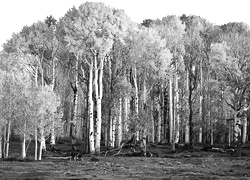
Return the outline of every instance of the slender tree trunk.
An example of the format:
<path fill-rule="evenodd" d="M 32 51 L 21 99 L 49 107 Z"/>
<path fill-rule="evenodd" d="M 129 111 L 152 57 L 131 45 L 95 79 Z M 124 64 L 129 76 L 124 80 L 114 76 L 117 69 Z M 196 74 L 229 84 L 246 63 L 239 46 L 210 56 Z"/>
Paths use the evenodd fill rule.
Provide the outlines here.
<path fill-rule="evenodd" d="M 108 116 L 108 122 L 107 126 L 109 126 L 108 129 L 108 148 L 114 148 L 114 144 L 112 142 L 113 130 L 113 126 L 112 111 L 112 107 L 113 109 L 112 105 L 109 105 Z M 112 65 L 111 58 L 109 58 L 108 65 L 109 81 L 110 82 L 109 85 L 109 90 L 108 90 L 110 97 L 110 101 L 112 98 L 113 88 L 112 83 L 113 85 L 112 71 L 112 67 L 111 69 Z"/>
<path fill-rule="evenodd" d="M 234 135 L 235 139 L 234 139 L 236 143 L 238 143 L 242 140 L 240 139 L 241 137 L 241 129 L 240 124 L 241 126 L 240 120 L 237 116 L 238 112 L 235 112 L 234 115 Z"/>
<path fill-rule="evenodd" d="M 139 113 L 139 104 L 138 91 L 137 76 L 136 68 L 134 68 L 133 79 L 135 90 L 134 99 L 135 113 L 137 117 Z M 139 131 L 140 130 L 136 129 L 136 140 L 138 143 L 139 139 Z"/>
<path fill-rule="evenodd" d="M 151 100 L 150 113 L 151 125 L 152 129 L 151 134 L 151 140 L 153 144 L 155 141 L 155 129 L 154 118 L 153 113 L 154 115 L 154 97 L 152 101 Z"/>
<path fill-rule="evenodd" d="M 54 117 L 55 117 L 53 113 L 52 123 L 51 130 L 51 132 L 50 145 L 53 146 L 55 145 L 55 122 Z M 54 93 L 55 87 L 55 58 L 53 58 L 52 61 L 52 90 Z"/>
<path fill-rule="evenodd" d="M 123 140 L 127 140 L 128 138 L 128 124 L 127 119 L 128 121 L 128 99 L 129 98 L 125 97 L 123 102 L 124 110 L 124 114 L 123 123 L 124 121 L 123 130 L 124 128 L 123 133 L 124 131 L 123 136 Z"/>
<path fill-rule="evenodd" d="M 26 158 L 26 124 L 27 126 L 26 121 L 25 119 L 24 126 L 23 140 L 22 145 L 22 158 Z"/>
<path fill-rule="evenodd" d="M 120 145 L 122 141 L 122 98 L 119 98 L 119 104 L 118 102 L 119 110 L 118 120 L 117 127 L 117 147 L 120 146 Z"/>
<path fill-rule="evenodd" d="M 52 125 L 51 130 L 51 134 L 50 145 L 53 146 L 55 145 L 55 127 L 54 114 L 52 119 L 52 123 L 51 127 Z"/>
<path fill-rule="evenodd" d="M 210 143 L 212 146 L 214 141 L 213 130 L 214 132 L 213 127 L 213 121 L 211 117 L 211 111 L 209 110 L 208 114 L 209 112 L 208 116 L 210 121 Z"/>
<path fill-rule="evenodd" d="M 95 141 L 96 143 L 95 150 L 98 155 L 100 153 L 101 135 L 102 115 L 101 106 L 101 105 L 103 89 L 102 78 L 103 80 L 103 68 L 104 58 L 100 58 L 100 65 L 99 72 L 99 76 L 98 78 L 97 60 L 97 56 L 95 56 L 95 89 L 96 95 L 97 107 L 97 111 L 96 128 L 96 137 Z"/>
<path fill-rule="evenodd" d="M 190 73 L 189 76 L 190 74 L 189 81 L 189 90 L 188 99 L 189 115 L 189 134 L 190 142 L 189 142 L 191 149 L 193 146 L 193 121 L 192 123 L 193 118 L 193 114 L 192 99 L 192 81 Z"/>
<path fill-rule="evenodd" d="M 22 149 L 22 158 L 26 158 L 26 135 L 24 132 L 23 136 Z"/>
<path fill-rule="evenodd" d="M 243 111 L 242 126 L 242 144 L 245 144 L 246 143 L 247 135 L 247 123 L 248 125 L 247 118 L 247 114 L 248 113 L 244 112 L 247 108 L 247 99 L 244 99 L 244 107 Z"/>
<path fill-rule="evenodd" d="M 189 120 L 190 119 L 186 118 L 185 125 L 185 144 L 189 144 L 190 143 L 189 130 Z M 187 69 L 186 76 L 186 95 L 187 99 L 186 97 L 187 106 L 188 108 L 188 101 L 189 87 L 189 74 Z"/>
<path fill-rule="evenodd" d="M 77 119 L 77 115 L 78 99 L 78 68 L 79 58 L 77 54 L 76 58 L 75 71 L 75 76 L 74 85 L 72 85 L 73 93 L 74 91 L 73 104 L 73 113 L 71 119 L 70 128 L 70 132 L 71 142 L 73 142 L 72 139 L 75 134 L 75 128 Z"/>
<path fill-rule="evenodd" d="M 37 127 L 37 122 L 35 119 L 34 122 L 35 120 L 34 125 L 34 129 L 35 127 L 34 131 L 35 135 L 34 133 L 35 139 L 35 155 L 34 159 L 37 160 L 38 149 L 38 145 L 37 140 L 38 142 Z M 38 66 L 37 64 L 35 71 L 35 83 L 38 88 Z"/>
<path fill-rule="evenodd" d="M 6 125 L 4 125 L 3 130 L 3 157 L 6 157 L 6 148 L 7 138 L 6 134 L 7 136 L 7 129 Z"/>
<path fill-rule="evenodd" d="M 179 97 L 179 88 L 178 84 L 179 82 L 178 79 L 180 78 L 176 75 L 175 91 L 176 97 L 176 117 L 175 115 L 176 119 L 176 123 L 175 132 L 176 132 L 175 137 L 175 142 L 176 144 L 179 143 L 180 139 L 180 115 L 179 110 L 180 112 Z"/>
<path fill-rule="evenodd" d="M 89 72 L 89 84 L 88 101 L 88 108 L 89 124 L 89 149 L 91 154 L 93 154 L 95 152 L 94 135 L 94 128 L 93 111 L 93 100 L 92 96 L 93 92 L 93 82 L 92 84 L 93 78 L 93 62 L 92 60 L 90 65 Z"/>
<path fill-rule="evenodd" d="M 6 149 L 5 153 L 6 151 L 5 157 L 7 158 L 9 154 L 9 147 L 10 133 L 10 129 L 12 117 L 12 110 L 11 95 L 11 87 L 8 88 L 10 88 L 9 91 L 9 118 L 7 124 L 7 129 L 6 127 L 7 132 L 6 143 Z"/>
<path fill-rule="evenodd" d="M 34 157 L 36 161 L 37 159 L 38 149 L 38 145 L 37 140 L 38 142 L 37 130 L 37 126 L 35 121 L 35 157 Z"/>
<path fill-rule="evenodd" d="M 158 114 L 158 118 L 157 133 L 157 142 L 160 143 L 161 141 L 161 122 L 162 124 L 161 119 L 161 112 L 160 99 L 160 95 L 159 98 L 157 106 Z"/>
<path fill-rule="evenodd" d="M 202 133 L 203 127 L 202 129 L 203 121 L 203 70 L 202 66 L 203 68 L 202 59 L 200 62 L 200 79 L 201 77 L 200 82 L 200 100 L 199 115 L 200 120 L 199 135 L 199 143 L 202 143 Z"/>
<path fill-rule="evenodd" d="M 11 123 L 12 122 L 8 121 L 7 128 L 7 132 L 6 145 L 6 152 L 5 157 L 7 158 L 9 155 L 9 148 L 10 134 L 10 129 Z"/>
<path fill-rule="evenodd" d="M 3 158 L 3 153 L 2 149 L 3 141 L 2 128 L 1 126 L 0 128 L 0 159 Z"/>
<path fill-rule="evenodd" d="M 108 135 L 108 123 L 106 123 L 104 129 L 105 133 L 104 131 L 104 135 L 105 141 L 104 139 L 105 143 L 105 147 L 108 148 L 109 144 L 107 143 L 109 142 Z M 106 114 L 106 118 L 108 122 L 108 120 L 109 116 L 108 118 Z"/>
<path fill-rule="evenodd" d="M 111 119 L 110 126 L 110 147 L 113 148 L 115 147 L 115 142 L 116 128 L 116 122 L 117 120 L 115 116 L 114 115 Z"/>
<path fill-rule="evenodd" d="M 173 107 L 173 89 L 172 84 L 173 86 L 172 78 L 172 76 L 169 80 L 169 104 L 170 122 L 169 121 L 170 136 L 169 134 L 170 141 L 169 141 L 171 145 L 171 151 L 175 151 L 175 146 L 173 136 L 174 138 L 173 134 L 174 130 L 174 122 Z"/>
<path fill-rule="evenodd" d="M 247 124 L 248 124 L 247 120 L 247 116 L 245 113 L 243 121 L 243 126 L 242 139 L 242 143 L 245 144 L 246 143 L 247 135 Z"/>
<path fill-rule="evenodd" d="M 230 148 L 231 144 L 231 122 L 228 122 L 228 145 Z"/>
<path fill-rule="evenodd" d="M 40 144 L 39 155 L 38 160 L 41 160 L 42 158 L 42 150 L 47 148 L 45 148 L 45 143 L 44 130 L 43 126 L 41 123 L 40 136 Z"/>

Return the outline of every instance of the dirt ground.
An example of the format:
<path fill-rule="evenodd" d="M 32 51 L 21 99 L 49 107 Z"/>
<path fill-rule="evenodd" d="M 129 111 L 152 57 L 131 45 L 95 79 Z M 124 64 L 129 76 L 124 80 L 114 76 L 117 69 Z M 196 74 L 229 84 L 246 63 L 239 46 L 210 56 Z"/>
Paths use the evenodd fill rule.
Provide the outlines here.
<path fill-rule="evenodd" d="M 53 153 L 46 151 L 42 161 L 23 160 L 12 158 L 0 160 L 0 179 L 193 179 L 250 179 L 250 156 L 236 157 L 227 153 L 204 151 L 200 151 L 190 152 L 186 150 L 175 153 L 170 153 L 168 147 L 158 146 L 150 149 L 161 153 L 160 157 L 142 157 L 104 156 L 103 154 L 100 156 L 95 156 L 85 155 L 76 161 L 71 160 L 68 158 L 68 154 L 55 152 Z"/>

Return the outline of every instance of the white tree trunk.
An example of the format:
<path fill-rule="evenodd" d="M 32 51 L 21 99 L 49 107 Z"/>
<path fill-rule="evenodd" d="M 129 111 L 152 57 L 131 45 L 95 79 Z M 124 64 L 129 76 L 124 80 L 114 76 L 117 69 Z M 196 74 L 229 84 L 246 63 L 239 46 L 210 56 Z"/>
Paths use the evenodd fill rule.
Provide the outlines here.
<path fill-rule="evenodd" d="M 34 156 L 35 160 L 37 160 L 38 148 L 38 142 L 37 144 L 38 139 L 37 136 L 38 138 L 37 133 L 37 126 L 35 121 L 35 158 Z"/>
<path fill-rule="evenodd" d="M 134 102 L 135 100 L 135 111 L 137 117 L 139 113 L 139 103 L 138 92 L 137 77 L 136 68 L 134 68 L 133 78 L 135 89 L 134 99 L 135 97 Z M 140 130 L 136 129 L 136 134 L 135 132 L 136 138 L 137 143 L 139 140 L 139 131 Z"/>
<path fill-rule="evenodd" d="M 209 109 L 208 116 L 210 120 L 210 143 L 212 146 L 214 141 L 213 130 L 214 132 L 213 127 L 213 122 L 211 116 L 211 112 Z"/>
<path fill-rule="evenodd" d="M 42 151 L 43 149 L 46 150 L 46 147 L 44 133 L 44 128 L 41 128 L 44 126 L 41 126 L 40 133 L 40 143 L 39 156 L 38 160 L 41 160 L 42 158 Z"/>
<path fill-rule="evenodd" d="M 189 134 L 190 135 L 189 131 L 190 127 L 189 129 L 189 123 L 188 116 L 185 121 L 185 144 L 189 144 L 190 142 L 190 138 Z M 189 74 L 187 69 L 186 76 L 186 94 L 187 92 L 186 98 L 187 96 L 186 101 L 188 102 L 189 87 Z"/>
<path fill-rule="evenodd" d="M 24 126 L 23 140 L 22 145 L 22 158 L 26 158 L 26 124 L 27 126 L 26 121 L 25 119 Z"/>
<path fill-rule="evenodd" d="M 8 121 L 7 128 L 7 132 L 6 145 L 6 153 L 5 157 L 7 158 L 9 154 L 9 147 L 10 133 L 10 129 L 11 123 L 12 122 Z"/>
<path fill-rule="evenodd" d="M 54 113 L 53 115 L 51 129 L 51 134 L 50 145 L 54 146 L 55 144 L 55 126 Z M 53 58 L 52 61 L 52 90 L 54 93 L 55 85 L 55 58 Z"/>
<path fill-rule="evenodd" d="M 202 127 L 200 127 L 199 130 L 199 143 L 202 143 Z"/>
<path fill-rule="evenodd" d="M 185 127 L 185 144 L 189 144 L 190 140 L 189 135 L 189 131 L 188 118 L 185 123 L 186 124 Z"/>
<path fill-rule="evenodd" d="M 22 149 L 22 158 L 26 158 L 26 135 L 24 132 L 23 136 Z"/>
<path fill-rule="evenodd" d="M 92 60 L 89 68 L 89 84 L 88 101 L 88 108 L 89 124 L 89 146 L 90 152 L 92 155 L 95 151 L 94 136 L 94 128 L 93 111 L 93 100 L 92 96 L 93 92 L 93 82 L 92 84 L 93 78 L 93 62 Z"/>
<path fill-rule="evenodd" d="M 96 143 L 95 150 L 98 155 L 100 153 L 100 149 L 101 133 L 101 122 L 102 124 L 101 117 L 101 99 L 97 99 L 97 112 L 96 127 L 96 137 L 95 141 Z"/>
<path fill-rule="evenodd" d="M 159 98 L 157 106 L 158 114 L 158 118 L 157 133 L 157 142 L 160 143 L 161 141 L 161 111 L 160 102 L 160 98 Z"/>
<path fill-rule="evenodd" d="M 247 135 L 247 115 L 244 115 L 243 124 L 242 140 L 242 143 L 245 144 L 246 143 Z"/>
<path fill-rule="evenodd" d="M 116 132 L 115 134 L 116 130 L 116 121 L 117 121 L 115 116 L 111 118 L 110 127 L 110 148 L 114 148 L 115 146 L 115 138 Z"/>
<path fill-rule="evenodd" d="M 98 155 L 100 153 L 101 135 L 102 116 L 101 106 L 103 86 L 102 82 L 103 76 L 103 68 L 104 58 L 101 58 L 100 60 L 99 75 L 98 77 L 97 61 L 97 57 L 96 55 L 94 60 L 95 64 L 95 81 L 94 79 L 95 85 L 95 90 L 97 105 L 97 111 L 96 128 L 96 133 L 95 144 L 96 142 L 95 150 Z"/>
<path fill-rule="evenodd" d="M 179 99 L 179 92 L 178 79 L 180 78 L 176 75 L 175 93 L 176 97 L 175 96 L 176 102 L 176 122 L 175 133 L 176 131 L 175 136 L 175 143 L 179 143 L 180 137 L 180 115 L 179 110 L 180 112 L 179 108 L 180 110 Z"/>
<path fill-rule="evenodd" d="M 35 130 L 34 128 L 35 143 L 35 152 L 34 159 L 37 160 L 38 148 L 38 144 L 37 143 L 38 139 L 37 136 L 38 138 L 37 133 L 37 122 L 35 119 L 34 126 Z M 38 64 L 35 70 L 35 83 L 38 88 Z"/>
<path fill-rule="evenodd" d="M 109 119 L 110 117 L 109 126 L 109 139 L 108 142 L 109 140 L 108 144 L 109 149 L 110 148 L 114 148 L 113 135 L 113 119 L 111 114 L 110 116 Z"/>
<path fill-rule="evenodd" d="M 154 115 L 154 102 L 152 103 L 151 101 L 150 112 L 151 125 L 152 129 L 151 134 L 151 140 L 153 144 L 155 141 L 155 129 L 154 118 L 153 113 Z"/>
<path fill-rule="evenodd" d="M 173 140 L 174 126 L 173 110 L 173 97 L 172 90 L 173 92 L 172 87 L 172 78 L 170 78 L 169 81 L 169 109 L 170 107 L 169 111 L 170 115 L 169 130 L 170 131 L 169 134 L 169 139 L 170 137 L 169 141 L 171 145 L 171 150 L 174 150 L 174 144 L 173 146 L 174 142 Z"/>
<path fill-rule="evenodd" d="M 201 77 L 200 82 L 200 101 L 199 114 L 200 120 L 199 135 L 199 143 L 202 143 L 202 132 L 203 116 L 203 108 L 202 110 L 203 106 L 203 72 L 202 59 L 200 62 L 200 79 Z"/>
<path fill-rule="evenodd" d="M 128 138 L 128 121 L 127 123 L 128 117 L 128 99 L 129 98 L 125 97 L 123 102 L 124 110 L 124 114 L 123 123 L 124 121 L 123 126 L 123 140 L 127 140 Z"/>
<path fill-rule="evenodd" d="M 122 141 L 122 98 L 119 98 L 119 104 L 118 102 L 119 110 L 118 120 L 117 127 L 117 140 L 116 144 L 118 148 L 119 147 Z"/>
<path fill-rule="evenodd" d="M 51 146 L 55 145 L 55 126 L 54 117 L 53 115 L 52 121 L 51 134 L 50 144 Z"/>
<path fill-rule="evenodd" d="M 75 131 L 77 119 L 77 112 L 78 108 L 77 110 L 78 104 L 78 66 L 79 58 L 77 54 L 76 59 L 75 70 L 75 74 L 74 87 L 72 84 L 73 88 L 72 86 L 74 92 L 73 105 L 74 107 L 72 116 L 73 116 L 71 120 L 70 127 L 70 134 L 71 140 L 75 135 Z M 73 142 L 72 140 L 71 142 Z"/>

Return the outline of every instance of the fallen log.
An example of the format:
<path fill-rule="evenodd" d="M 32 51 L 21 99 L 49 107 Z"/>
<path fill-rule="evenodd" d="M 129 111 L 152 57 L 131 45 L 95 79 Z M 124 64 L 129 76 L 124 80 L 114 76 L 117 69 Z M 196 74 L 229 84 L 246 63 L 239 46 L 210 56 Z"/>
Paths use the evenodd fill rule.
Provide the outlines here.
<path fill-rule="evenodd" d="M 69 157 L 47 157 L 47 159 L 59 159 L 68 160 L 72 159 L 72 156 L 67 156 Z"/>

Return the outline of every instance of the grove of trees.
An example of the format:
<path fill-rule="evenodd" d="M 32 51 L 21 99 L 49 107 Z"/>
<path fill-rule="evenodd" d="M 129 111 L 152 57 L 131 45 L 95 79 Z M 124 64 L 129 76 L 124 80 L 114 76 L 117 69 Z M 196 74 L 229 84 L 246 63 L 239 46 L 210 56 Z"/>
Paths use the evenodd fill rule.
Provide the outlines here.
<path fill-rule="evenodd" d="M 26 158 L 26 154 L 30 141 L 35 142 L 35 160 L 41 160 L 46 138 L 50 140 L 50 144 L 54 145 L 59 138 L 79 139 L 83 144 L 86 153 L 101 154 L 101 146 L 110 149 L 119 147 L 122 141 L 133 139 L 137 142 L 142 140 L 152 143 L 169 143 L 173 152 L 176 144 L 187 144 L 191 148 L 196 144 L 209 144 L 222 143 L 230 145 L 243 144 L 249 140 L 250 64 L 250 31 L 249 26 L 243 23 L 233 22 L 223 25 L 214 25 L 204 18 L 192 15 L 179 17 L 172 15 L 157 19 L 146 19 L 141 24 L 133 23 L 123 10 L 111 8 L 102 3 L 86 2 L 77 8 L 73 7 L 61 18 L 57 20 L 51 16 L 30 26 L 24 26 L 20 32 L 13 35 L 3 46 L 0 57 L 0 158 L 8 156 L 11 139 L 19 138 L 22 148 L 22 157 Z"/>

